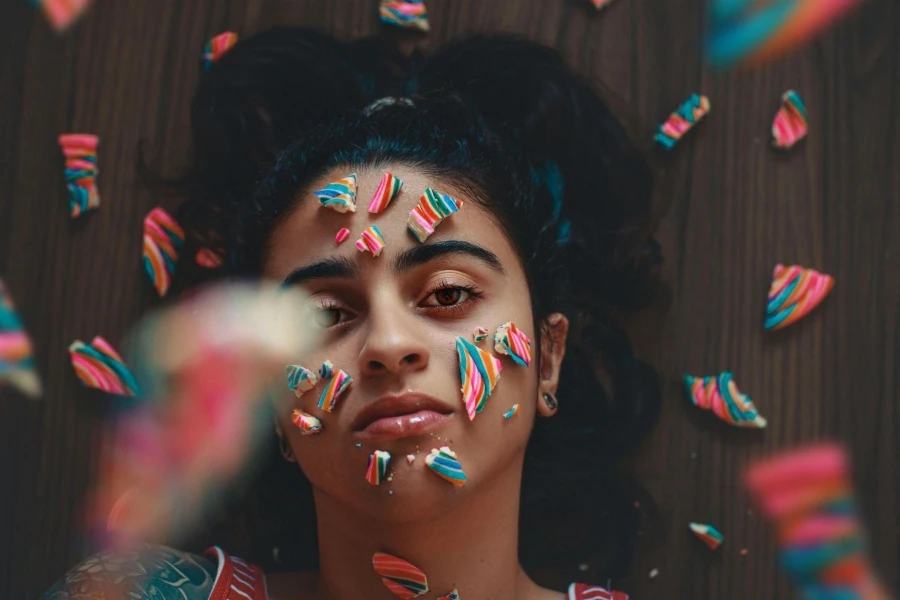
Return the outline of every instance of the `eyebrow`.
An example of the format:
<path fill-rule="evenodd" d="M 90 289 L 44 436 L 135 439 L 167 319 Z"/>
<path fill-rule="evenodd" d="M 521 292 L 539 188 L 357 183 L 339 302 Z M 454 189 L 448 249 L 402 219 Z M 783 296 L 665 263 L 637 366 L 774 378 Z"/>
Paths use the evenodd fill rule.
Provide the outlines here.
<path fill-rule="evenodd" d="M 415 268 L 441 258 L 454 255 L 462 255 L 476 259 L 498 273 L 505 275 L 506 273 L 498 256 L 489 250 L 476 244 L 459 240 L 447 240 L 435 243 L 420 245 L 403 251 L 392 261 L 391 270 L 398 275 L 404 274 Z M 297 285 L 314 280 L 331 279 L 354 279 L 360 276 L 361 270 L 359 264 L 347 257 L 337 256 L 311 263 L 293 270 L 283 281 L 284 286 Z"/>

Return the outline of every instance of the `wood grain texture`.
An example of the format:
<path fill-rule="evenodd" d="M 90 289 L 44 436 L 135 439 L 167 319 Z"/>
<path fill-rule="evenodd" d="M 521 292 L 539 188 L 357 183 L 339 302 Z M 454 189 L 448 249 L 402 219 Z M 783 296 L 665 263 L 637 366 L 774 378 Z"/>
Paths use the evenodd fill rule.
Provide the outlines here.
<path fill-rule="evenodd" d="M 509 31 L 555 46 L 574 67 L 609 92 L 618 111 L 648 140 L 656 124 L 694 90 L 710 95 L 714 107 L 707 120 L 669 155 L 655 154 L 659 202 L 668 209 L 661 231 L 675 303 L 663 319 L 654 320 L 640 346 L 663 372 L 667 382 L 662 423 L 635 463 L 639 474 L 661 505 L 662 521 L 646 535 L 633 577 L 625 585 L 634 598 L 783 599 L 794 597 L 776 567 L 772 538 L 740 488 L 739 473 L 749 459 L 793 444 L 823 438 L 839 439 L 851 446 L 876 562 L 894 590 L 900 583 L 900 171 L 900 7 L 892 0 L 871 0 L 846 21 L 813 44 L 772 65 L 754 70 L 715 72 L 703 67 L 700 42 L 706 23 L 702 0 L 621 0 L 597 15 L 585 0 L 429 0 L 433 31 L 421 44 L 429 48 L 464 32 Z M 158 301 L 140 268 L 141 219 L 159 200 L 141 188 L 134 169 L 137 141 L 145 137 L 164 171 L 174 173 L 187 157 L 188 102 L 199 76 L 199 54 L 207 37 L 229 28 L 245 35 L 276 25 L 312 25 L 348 38 L 379 33 L 374 0 L 192 0 L 185 2 L 99 0 L 73 31 L 58 37 L 22 0 L 13 0 L 0 22 L 0 269 L 36 342 L 38 363 L 48 391 L 44 402 L 32 403 L 5 389 L 0 397 L 0 598 L 34 598 L 79 557 L 79 508 L 103 430 L 106 399 L 77 385 L 65 351 L 71 340 L 101 335 L 117 345 L 129 326 Z M 838 283 L 830 298 L 808 318 L 780 333 L 762 333 L 764 298 L 775 262 L 800 263 L 835 275 Z M 771 424 L 765 433 L 730 430 L 687 406 L 679 385 L 680 373 L 710 374 L 730 368 Z M 68 217 L 57 135 L 68 130 L 99 133 L 101 211 L 72 222 Z M 783 90 L 800 90 L 810 108 L 810 139 L 782 156 L 770 150 L 768 129 Z M 716 523 L 727 537 L 715 555 L 698 545 L 685 528 L 689 519 Z M 653 567 L 661 572 L 652 582 L 645 575 Z"/>

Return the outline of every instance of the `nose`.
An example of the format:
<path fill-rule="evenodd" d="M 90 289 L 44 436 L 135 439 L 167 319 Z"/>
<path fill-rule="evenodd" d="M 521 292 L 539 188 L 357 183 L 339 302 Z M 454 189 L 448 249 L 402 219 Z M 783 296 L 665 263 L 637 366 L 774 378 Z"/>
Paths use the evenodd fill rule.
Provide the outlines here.
<path fill-rule="evenodd" d="M 416 315 L 410 313 L 407 308 L 399 306 L 373 306 L 370 315 L 366 340 L 360 354 L 360 372 L 367 376 L 377 376 L 387 374 L 401 374 L 424 369 L 428 364 L 430 353 L 426 343 L 427 335 L 421 329 L 421 323 Z"/>

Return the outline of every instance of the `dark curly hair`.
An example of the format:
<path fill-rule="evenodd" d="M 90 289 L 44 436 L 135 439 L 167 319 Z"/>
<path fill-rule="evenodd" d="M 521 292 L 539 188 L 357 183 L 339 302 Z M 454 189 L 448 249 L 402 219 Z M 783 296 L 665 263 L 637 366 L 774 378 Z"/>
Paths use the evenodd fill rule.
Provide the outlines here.
<path fill-rule="evenodd" d="M 659 417 L 660 389 L 655 371 L 636 358 L 620 320 L 623 314 L 645 307 L 658 296 L 659 244 L 652 238 L 651 169 L 616 118 L 593 89 L 572 73 L 553 49 L 507 36 L 472 37 L 446 44 L 431 55 L 404 56 L 377 38 L 345 44 L 325 34 L 299 29 L 275 29 L 239 42 L 204 76 L 192 104 L 193 165 L 183 178 L 167 182 L 186 198 L 178 215 L 188 234 L 188 256 L 201 246 L 214 248 L 226 257 L 220 274 L 256 275 L 273 226 L 291 210 L 310 181 L 332 167 L 404 163 L 461 184 L 492 213 L 519 255 L 530 286 L 537 333 L 547 315 L 562 311 L 573 325 L 559 385 L 560 409 L 556 418 L 538 420 L 527 450 L 522 496 L 520 557 L 527 570 L 560 567 L 568 579 L 578 563 L 589 561 L 603 577 L 622 577 L 630 565 L 639 516 L 633 505 L 637 487 L 619 472 L 619 463 L 647 434 Z M 315 535 L 314 510 L 308 483 L 272 449 L 273 460 L 233 509 L 244 509 L 245 521 L 225 512 L 197 541 L 221 543 L 270 570 L 314 568 L 317 560 Z M 383 103 L 373 111 L 371 103 L 386 96 L 410 99 Z"/>

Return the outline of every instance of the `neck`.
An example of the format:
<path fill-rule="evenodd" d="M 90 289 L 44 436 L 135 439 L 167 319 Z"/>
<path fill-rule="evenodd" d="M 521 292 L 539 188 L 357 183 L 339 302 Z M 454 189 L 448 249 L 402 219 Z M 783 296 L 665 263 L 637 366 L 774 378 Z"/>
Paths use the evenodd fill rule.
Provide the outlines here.
<path fill-rule="evenodd" d="M 401 524 L 375 521 L 369 514 L 362 514 L 316 492 L 320 563 L 320 582 L 317 597 L 339 600 L 362 598 L 393 598 L 372 569 L 372 556 L 377 551 L 384 551 L 410 562 L 426 573 L 431 594 L 443 596 L 458 587 L 465 598 L 490 598 L 494 600 L 510 600 L 528 597 L 530 588 L 536 588 L 521 569 L 518 559 L 518 529 L 521 464 L 512 465 L 490 483 L 445 514 L 427 521 Z"/>

